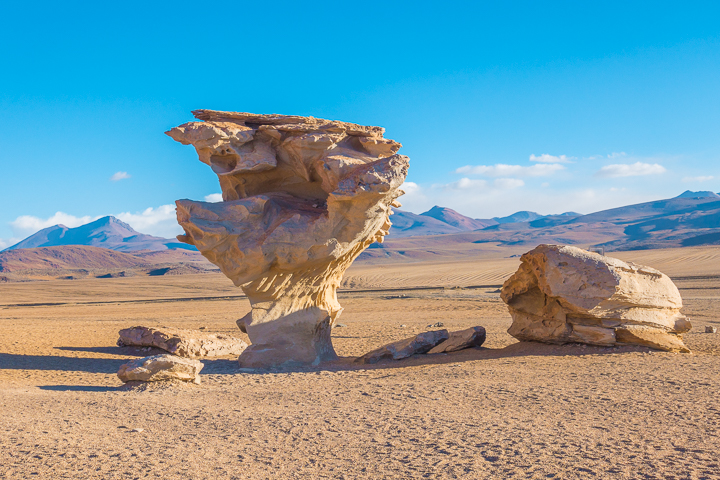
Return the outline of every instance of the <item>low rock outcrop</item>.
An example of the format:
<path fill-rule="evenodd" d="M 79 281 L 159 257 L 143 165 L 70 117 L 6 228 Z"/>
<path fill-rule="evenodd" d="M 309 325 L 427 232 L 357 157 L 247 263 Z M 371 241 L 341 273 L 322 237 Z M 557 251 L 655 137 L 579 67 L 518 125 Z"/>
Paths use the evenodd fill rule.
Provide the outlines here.
<path fill-rule="evenodd" d="M 507 333 L 520 340 L 560 343 L 576 342 L 597 345 L 643 345 L 662 350 L 684 352 L 689 351 L 682 341 L 681 334 L 691 329 L 691 324 L 680 311 L 682 304 L 680 293 L 669 277 L 654 269 L 589 252 L 575 247 L 552 245 L 541 245 L 522 256 L 519 270 L 506 281 L 502 288 L 501 298 L 507 303 L 513 322 Z"/>
<path fill-rule="evenodd" d="M 198 384 L 200 383 L 199 374 L 204 365 L 199 361 L 168 354 L 162 354 L 133 360 L 121 366 L 117 374 L 119 379 L 124 382 L 137 381 L 147 382 L 164 381 L 179 381 L 192 382 Z"/>
<path fill-rule="evenodd" d="M 427 353 L 431 354 L 440 353 L 449 353 L 469 348 L 478 347 L 482 345 L 486 339 L 486 330 L 481 326 L 476 326 L 464 330 L 452 332 L 449 334 L 449 338 L 431 349 Z"/>
<path fill-rule="evenodd" d="M 424 332 L 414 337 L 394 342 L 379 348 L 364 355 L 356 360 L 357 363 L 368 364 L 373 364 L 383 360 L 398 360 L 406 358 L 416 354 L 421 354 L 429 352 L 432 348 L 448 339 L 449 335 L 447 330 L 432 331 Z"/>
<path fill-rule="evenodd" d="M 120 330 L 118 344 L 120 346 L 157 347 L 180 357 L 193 358 L 212 357 L 230 355 L 239 355 L 249 346 L 243 340 L 226 335 L 209 333 L 194 330 L 190 330 L 167 327 L 158 328 L 152 327 L 137 326 Z"/>
<path fill-rule="evenodd" d="M 395 154 L 402 145 L 383 137 L 384 128 L 307 117 L 198 110 L 192 113 L 201 121 L 186 123 L 166 133 L 181 144 L 194 146 L 201 161 L 209 166 L 219 178 L 223 201 L 214 203 L 180 200 L 176 202 L 178 222 L 186 232 L 177 239 L 194 246 L 248 295 L 253 310 L 237 323 L 249 335 L 252 345 L 238 358 L 242 367 L 262 367 L 298 364 L 313 364 L 337 358 L 331 342 L 331 329 L 342 310 L 335 293 L 345 271 L 357 256 L 373 242 L 381 242 L 391 226 L 389 219 L 407 173 L 409 161 L 407 157 Z"/>

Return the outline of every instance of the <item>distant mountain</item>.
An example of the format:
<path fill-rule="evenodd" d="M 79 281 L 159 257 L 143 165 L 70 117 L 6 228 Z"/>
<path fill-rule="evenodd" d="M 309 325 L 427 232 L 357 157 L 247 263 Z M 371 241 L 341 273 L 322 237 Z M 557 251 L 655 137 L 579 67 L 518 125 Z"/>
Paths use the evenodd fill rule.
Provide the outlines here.
<path fill-rule="evenodd" d="M 473 219 L 463 215 L 450 208 L 435 206 L 434 207 L 420 215 L 431 217 L 464 231 L 469 231 L 476 230 L 499 223 L 492 219 Z"/>
<path fill-rule="evenodd" d="M 526 211 L 520 211 L 505 217 L 494 217 L 493 220 L 500 224 L 509 223 L 530 222 L 538 219 L 544 217 L 536 212 Z"/>
<path fill-rule="evenodd" d="M 405 211 L 399 210 L 394 210 L 394 215 L 390 217 L 392 224 L 390 234 L 393 238 L 413 236 L 419 236 L 438 235 L 462 232 L 464 230 L 427 215 L 420 215 Z"/>
<path fill-rule="evenodd" d="M 112 250 L 126 252 L 142 250 L 157 251 L 171 249 L 183 249 L 194 250 L 194 247 L 181 243 L 174 239 L 169 239 L 147 235 L 137 232 L 129 225 L 111 216 L 107 216 L 90 223 L 74 228 L 69 228 L 63 225 L 57 225 L 41 230 L 18 243 L 6 249 L 5 251 L 20 249 L 69 245 L 79 245 L 100 247 Z"/>
<path fill-rule="evenodd" d="M 675 198 L 716 198 L 720 199 L 720 195 L 710 191 L 699 191 L 695 192 L 687 190 Z"/>

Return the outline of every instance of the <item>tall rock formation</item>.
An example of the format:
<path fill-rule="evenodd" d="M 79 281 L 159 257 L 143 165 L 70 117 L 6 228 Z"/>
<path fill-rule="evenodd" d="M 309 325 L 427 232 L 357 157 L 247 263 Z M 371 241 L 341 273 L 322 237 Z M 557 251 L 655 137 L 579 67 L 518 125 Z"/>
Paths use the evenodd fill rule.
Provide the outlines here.
<path fill-rule="evenodd" d="M 246 331 L 252 343 L 239 357 L 241 367 L 259 367 L 298 364 L 313 364 L 337 358 L 331 343 L 331 329 L 342 309 L 336 298 L 336 290 L 345 271 L 359 254 L 373 242 L 382 242 L 390 227 L 391 207 L 401 206 L 395 199 L 404 193 L 399 189 L 407 174 L 409 158 L 396 154 L 401 144 L 383 137 L 383 128 L 306 117 L 197 110 L 192 113 L 201 121 L 186 123 L 166 133 L 181 144 L 194 146 L 202 162 L 210 166 L 219 179 L 224 202 L 211 203 L 182 200 L 176 201 L 178 221 L 186 233 L 177 239 L 193 245 L 248 295 L 253 310 L 238 322 L 239 327 Z"/>
<path fill-rule="evenodd" d="M 657 270 L 589 252 L 575 247 L 552 245 L 541 245 L 522 256 L 519 270 L 506 281 L 501 290 L 501 297 L 508 305 L 513 322 L 507 333 L 519 339 L 555 343 L 574 342 L 608 346 L 619 344 L 643 345 L 662 350 L 688 352 L 681 338 L 681 334 L 691 329 L 691 324 L 680 311 L 682 304 L 680 293 L 670 278 Z"/>

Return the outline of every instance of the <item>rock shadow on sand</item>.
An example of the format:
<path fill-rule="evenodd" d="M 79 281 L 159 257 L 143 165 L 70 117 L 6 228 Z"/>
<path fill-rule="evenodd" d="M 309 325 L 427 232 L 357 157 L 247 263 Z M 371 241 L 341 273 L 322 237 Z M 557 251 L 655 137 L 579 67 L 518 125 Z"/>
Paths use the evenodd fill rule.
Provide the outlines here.
<path fill-rule="evenodd" d="M 667 353 L 640 346 L 623 346 L 607 347 L 577 344 L 547 344 L 536 342 L 517 342 L 501 348 L 475 347 L 449 353 L 427 354 L 419 354 L 400 360 L 387 360 L 372 364 L 360 364 L 354 362 L 358 357 L 340 357 L 337 361 L 328 362 L 315 366 L 282 367 L 270 368 L 240 368 L 236 360 L 221 359 L 211 360 L 203 359 L 205 367 L 202 373 L 219 375 L 246 374 L 257 375 L 281 373 L 289 373 L 334 372 L 356 370 L 385 370 L 401 368 L 408 368 L 432 365 L 454 364 L 482 360 L 489 360 L 506 358 L 536 356 L 568 356 L 579 357 L 597 355 L 614 355 L 634 352 L 645 353 Z"/>
<path fill-rule="evenodd" d="M 72 357 L 41 355 L 27 355 L 0 353 L 0 370 L 4 369 L 13 370 L 46 370 L 69 371 L 77 371 L 91 373 L 98 373 L 115 374 L 123 363 L 127 363 L 127 359 L 114 359 L 79 357 Z"/>

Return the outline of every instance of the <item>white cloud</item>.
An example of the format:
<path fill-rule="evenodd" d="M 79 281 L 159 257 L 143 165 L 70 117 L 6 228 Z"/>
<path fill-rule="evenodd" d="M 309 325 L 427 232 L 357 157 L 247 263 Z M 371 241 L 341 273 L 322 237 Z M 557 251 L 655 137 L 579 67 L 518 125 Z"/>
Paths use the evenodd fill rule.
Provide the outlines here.
<path fill-rule="evenodd" d="M 85 224 L 99 217 L 95 217 L 87 216 L 79 217 L 61 212 L 57 212 L 47 219 L 42 219 L 38 217 L 27 215 L 20 216 L 10 223 L 11 227 L 16 235 L 23 237 L 27 236 L 45 228 L 59 224 L 72 228 Z"/>
<path fill-rule="evenodd" d="M 19 242 L 21 239 L 17 238 L 13 238 L 5 239 L 0 238 L 0 251 L 1 251 Z"/>
<path fill-rule="evenodd" d="M 183 232 L 177 223 L 174 205 L 163 205 L 156 208 L 150 207 L 141 212 L 132 213 L 128 212 L 120 213 L 113 216 L 129 224 L 136 230 L 142 233 L 165 237 L 172 237 Z"/>
<path fill-rule="evenodd" d="M 222 194 L 220 193 L 214 193 L 204 197 L 205 202 L 210 202 L 215 203 L 223 201 Z"/>
<path fill-rule="evenodd" d="M 612 152 L 612 153 L 607 155 L 608 160 L 609 159 L 612 159 L 624 157 L 627 155 L 625 152 Z"/>
<path fill-rule="evenodd" d="M 484 188 L 487 186 L 487 181 L 479 179 L 460 178 L 462 179 L 448 184 L 440 185 L 433 185 L 434 188 L 440 187 L 444 189 L 457 190 L 457 189 L 462 190 Z"/>
<path fill-rule="evenodd" d="M 667 171 L 662 165 L 656 163 L 652 164 L 640 162 L 637 162 L 633 164 L 616 164 L 604 166 L 594 174 L 599 177 L 612 178 L 638 176 L 661 174 Z"/>
<path fill-rule="evenodd" d="M 131 178 L 131 174 L 130 176 L 127 172 L 121 171 L 117 171 L 119 172 L 114 173 L 110 178 L 111 181 L 116 182 L 120 180 Z"/>
<path fill-rule="evenodd" d="M 716 177 L 712 176 L 697 176 L 695 177 L 685 177 L 681 180 L 686 183 L 691 182 L 703 182 L 712 180 Z"/>
<path fill-rule="evenodd" d="M 568 157 L 564 155 L 555 156 L 547 154 L 542 154 L 538 156 L 531 154 L 529 158 L 530 162 L 553 163 L 572 163 L 571 161 L 575 157 Z"/>
<path fill-rule="evenodd" d="M 550 184 L 549 182 L 543 182 L 540 187 L 547 188 L 551 185 Z"/>
<path fill-rule="evenodd" d="M 565 166 L 555 163 L 540 163 L 531 166 L 511 165 L 504 164 L 471 166 L 466 166 L 458 168 L 455 172 L 462 174 L 474 174 L 498 177 L 515 177 L 519 176 L 530 177 L 546 176 L 551 175 L 556 172 L 565 169 Z"/>
<path fill-rule="evenodd" d="M 500 178 L 493 181 L 495 187 L 503 189 L 512 189 L 521 187 L 525 185 L 524 181 L 519 179 L 509 178 Z"/>

